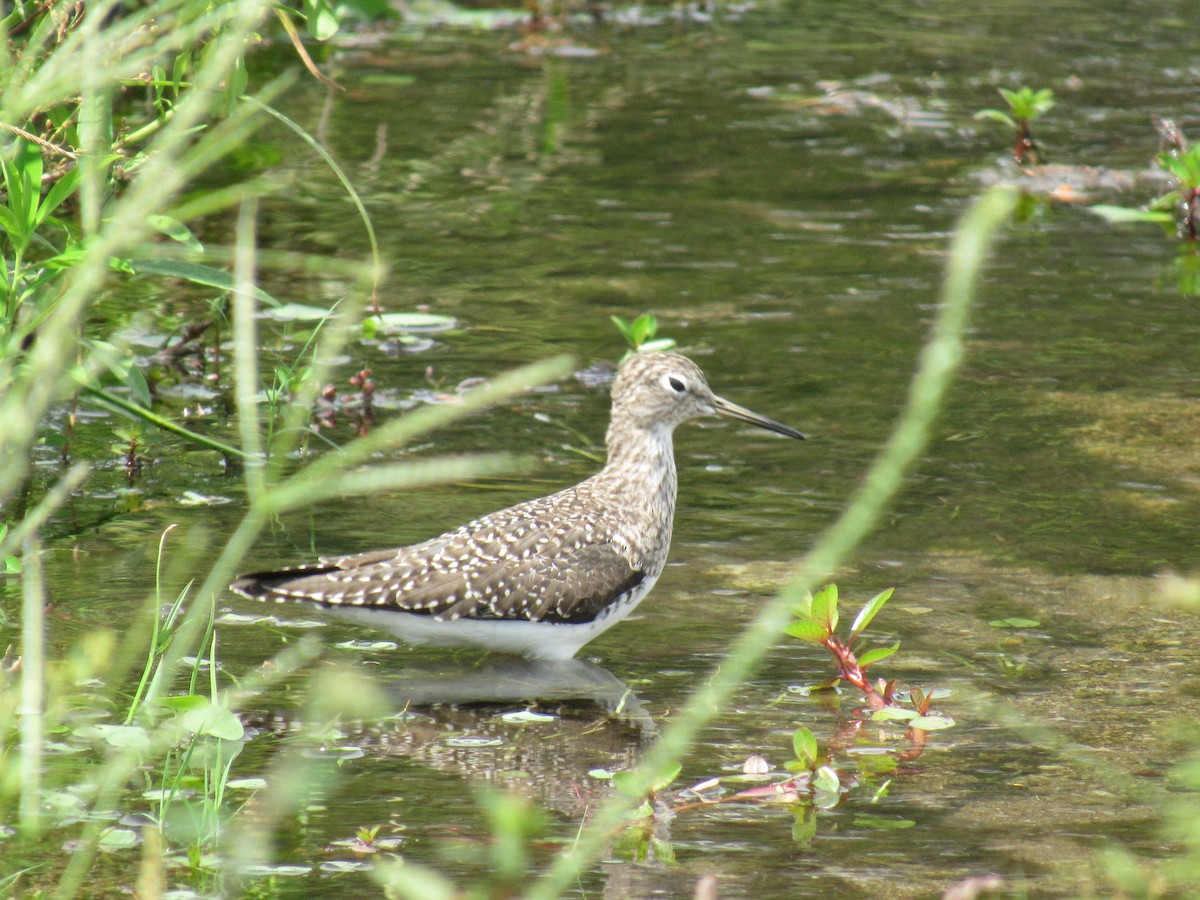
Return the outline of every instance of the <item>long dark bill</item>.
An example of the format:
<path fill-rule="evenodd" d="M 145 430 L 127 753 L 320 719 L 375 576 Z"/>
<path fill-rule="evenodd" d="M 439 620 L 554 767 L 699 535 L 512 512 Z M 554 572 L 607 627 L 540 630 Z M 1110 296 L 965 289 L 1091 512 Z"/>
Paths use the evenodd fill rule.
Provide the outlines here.
<path fill-rule="evenodd" d="M 718 413 L 798 440 L 803 440 L 807 437 L 795 429 L 733 403 L 718 396 L 713 396 L 713 406 Z"/>

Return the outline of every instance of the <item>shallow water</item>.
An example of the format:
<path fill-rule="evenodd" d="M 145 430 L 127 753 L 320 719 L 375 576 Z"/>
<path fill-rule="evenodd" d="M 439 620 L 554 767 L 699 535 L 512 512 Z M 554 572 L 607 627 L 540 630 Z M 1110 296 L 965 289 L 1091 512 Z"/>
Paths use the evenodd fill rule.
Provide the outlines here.
<path fill-rule="evenodd" d="M 379 299 L 391 311 L 423 306 L 460 324 L 410 353 L 366 340 L 354 346 L 338 381 L 369 365 L 387 418 L 433 381 L 444 388 L 566 350 L 584 366 L 622 353 L 607 317 L 651 310 L 722 395 L 808 432 L 803 446 L 718 421 L 682 426 L 676 438 L 680 494 L 671 564 L 639 613 L 584 649 L 590 667 L 548 699 L 545 672 L 511 698 L 452 706 L 421 696 L 412 716 L 348 735 L 335 793 L 280 835 L 276 859 L 304 873 L 260 884 L 262 892 L 352 896 L 368 884 L 341 842 L 365 824 L 402 837 L 405 856 L 467 879 L 479 874 L 477 843 L 489 831 L 473 793 L 480 783 L 522 790 L 547 808 L 550 837 L 570 841 L 589 801 L 607 789 L 587 772 L 628 765 L 826 525 L 833 521 L 896 418 L 935 299 L 948 237 L 969 196 L 1006 171 L 1007 134 L 971 113 L 999 102 L 993 86 L 1052 86 L 1059 100 L 1039 132 L 1055 163 L 1103 166 L 1129 174 L 1129 192 L 1094 199 L 1137 205 L 1158 189 L 1140 177 L 1156 149 L 1150 113 L 1172 116 L 1195 133 L 1196 58 L 1182 3 L 1141 4 L 1135 21 L 1120 3 L 896 4 L 867 11 L 813 3 L 757 6 L 702 22 L 572 29 L 560 37 L 600 54 L 571 59 L 513 49 L 514 32 L 403 31 L 340 50 L 323 63 L 348 90 L 343 96 L 301 79 L 282 101 L 284 112 L 321 137 L 364 195 L 392 273 Z M 811 845 L 794 842 L 791 806 L 732 804 L 684 813 L 659 828 L 675 848 L 675 865 L 608 859 L 581 880 L 581 894 L 690 896 L 699 876 L 716 874 L 721 896 L 933 896 L 965 876 L 999 872 L 1012 892 L 1073 897 L 1094 887 L 1095 850 L 1114 840 L 1154 857 L 1164 852 L 1149 805 L 1178 749 L 1170 724 L 1196 716 L 1192 619 L 1151 606 L 1156 572 L 1194 568 L 1197 507 L 1195 301 L 1173 289 L 1171 245 L 1152 229 L 1117 229 L 1068 203 L 1002 239 L 976 307 L 968 363 L 908 488 L 837 580 L 855 601 L 893 584 L 897 595 L 873 628 L 904 646 L 884 667 L 903 683 L 950 689 L 940 708 L 958 721 L 894 776 L 886 796 L 857 788 L 837 810 L 821 813 Z M 257 547 L 248 569 L 421 539 L 502 505 L 562 487 L 593 472 L 607 409 L 606 389 L 572 378 L 426 438 L 412 456 L 508 447 L 535 459 L 532 475 L 333 503 L 282 518 Z M 174 522 L 176 543 L 205 559 L 239 520 L 243 493 L 213 457 L 161 441 L 131 492 L 117 459 L 103 467 L 51 529 L 52 642 L 63 648 L 88 629 L 124 622 L 153 583 L 157 535 Z M 796 690 L 831 673 L 822 654 L 784 639 L 684 764 L 678 786 L 733 772 L 754 752 L 781 767 L 798 723 L 827 740 L 847 716 Z M 298 629 L 308 612 L 287 609 L 279 621 L 222 625 L 220 656 L 229 672 L 249 671 L 301 634 L 317 630 L 329 660 L 365 668 L 401 699 L 452 682 L 461 700 L 516 677 L 468 655 L 372 647 L 387 636 L 338 624 Z M 353 257 L 366 254 L 365 234 L 338 182 L 287 131 L 266 127 L 243 161 L 280 158 L 270 173 L 281 187 L 260 213 L 263 247 Z M 297 713 L 287 692 L 275 692 L 247 717 L 259 730 L 239 765 L 260 772 Z M 284 301 L 326 306 L 346 291 L 344 278 L 264 272 L 263 287 Z M 200 315 L 205 297 L 153 284 L 139 295 L 159 321 Z M 192 424 L 232 438 L 237 431 L 215 402 Z M 529 690 L 552 722 L 506 722 Z M 302 326 L 267 326 L 268 347 L 294 352 Z M 1002 630 L 988 623 L 1009 615 L 1038 620 L 1038 627 Z M 104 422 L 78 439 L 81 454 L 106 442 Z M 262 615 L 254 603 L 221 597 L 232 614 Z M 188 505 L 185 490 L 221 499 L 221 505 Z M 221 241 L 229 223 L 215 220 L 206 240 Z M 628 685 L 635 709 L 614 712 Z"/>

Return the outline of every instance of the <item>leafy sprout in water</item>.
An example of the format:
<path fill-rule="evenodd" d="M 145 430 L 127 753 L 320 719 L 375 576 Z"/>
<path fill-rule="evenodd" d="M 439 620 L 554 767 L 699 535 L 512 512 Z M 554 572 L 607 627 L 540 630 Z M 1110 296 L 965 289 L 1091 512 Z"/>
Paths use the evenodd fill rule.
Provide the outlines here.
<path fill-rule="evenodd" d="M 984 109 L 977 112 L 973 118 L 999 122 L 1011 128 L 1016 134 L 1012 152 L 1014 160 L 1019 164 L 1025 163 L 1036 164 L 1044 161 L 1044 154 L 1032 134 L 1031 123 L 1050 110 L 1055 105 L 1053 90 L 1046 88 L 1035 90 L 1026 86 L 1016 91 L 999 88 L 999 92 L 1008 104 L 1008 112 L 993 108 Z"/>
<path fill-rule="evenodd" d="M 1178 290 L 1184 296 L 1200 295 L 1200 144 L 1190 146 L 1180 130 L 1171 121 L 1163 120 L 1158 123 L 1158 129 L 1164 137 L 1166 148 L 1156 158 L 1157 165 L 1171 178 L 1173 188 L 1139 208 L 1100 204 L 1090 207 L 1091 211 L 1113 224 L 1142 223 L 1146 222 L 1160 224 L 1167 233 L 1182 238 L 1184 242 L 1175 262 Z"/>
<path fill-rule="evenodd" d="M 1173 189 L 1159 196 L 1142 208 L 1137 208 L 1100 204 L 1091 207 L 1091 211 L 1110 222 L 1118 224 L 1147 222 L 1162 224 L 1169 232 L 1174 230 L 1186 240 L 1194 242 L 1200 239 L 1200 143 L 1184 151 L 1170 150 L 1159 153 L 1157 163 L 1171 178 L 1174 185 Z"/>
<path fill-rule="evenodd" d="M 630 348 L 622 358 L 622 362 L 635 353 L 645 351 L 659 351 L 670 350 L 676 346 L 676 340 L 669 338 L 656 338 L 657 328 L 657 318 L 651 313 L 644 313 L 630 322 L 616 315 L 610 316 L 611 320 L 626 340 Z"/>

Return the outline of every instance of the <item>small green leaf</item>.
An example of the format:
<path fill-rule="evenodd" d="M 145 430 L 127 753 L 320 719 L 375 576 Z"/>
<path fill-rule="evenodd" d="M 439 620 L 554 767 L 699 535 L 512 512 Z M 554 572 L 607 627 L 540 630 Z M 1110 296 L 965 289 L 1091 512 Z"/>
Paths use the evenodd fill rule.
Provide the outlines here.
<path fill-rule="evenodd" d="M 806 768 L 811 768 L 818 758 L 819 750 L 817 740 L 811 731 L 805 727 L 800 727 L 793 733 L 793 747 L 796 759 L 804 763 Z"/>
<path fill-rule="evenodd" d="M 865 668 L 880 660 L 884 659 L 894 654 L 898 649 L 900 645 L 899 640 L 889 647 L 875 648 L 862 654 L 858 658 L 858 662 L 861 667 Z"/>
<path fill-rule="evenodd" d="M 128 726 L 108 724 L 95 725 L 95 732 L 105 740 L 109 745 L 122 748 L 141 751 L 149 749 L 151 742 L 148 732 L 140 726 Z"/>
<path fill-rule="evenodd" d="M 197 252 L 203 252 L 203 246 L 187 226 L 180 221 L 167 215 L 155 214 L 148 218 L 149 224 L 158 231 L 175 241 L 188 247 Z"/>
<path fill-rule="evenodd" d="M 835 770 L 829 766 L 822 766 L 816 772 L 812 783 L 815 790 L 821 791 L 836 792 L 840 791 L 840 779 Z"/>
<path fill-rule="evenodd" d="M 610 319 L 628 343 L 633 344 L 631 333 L 631 327 L 629 322 L 621 317 L 611 314 Z"/>
<path fill-rule="evenodd" d="M 611 780 L 614 787 L 618 792 L 628 797 L 637 798 L 644 796 L 645 792 L 642 788 L 640 781 L 634 777 L 634 770 L 624 769 L 612 773 Z"/>
<path fill-rule="evenodd" d="M 785 632 L 792 636 L 815 643 L 821 643 L 829 636 L 830 632 L 825 626 L 812 621 L 806 621 L 796 620 L 784 628 Z"/>
<path fill-rule="evenodd" d="M 131 362 L 130 365 L 125 369 L 123 383 L 129 389 L 135 398 L 142 406 L 149 408 L 153 403 L 149 387 L 141 368 Z"/>
<path fill-rule="evenodd" d="M 892 721 L 908 721 L 918 717 L 919 715 L 915 710 L 899 707 L 886 707 L 886 708 L 878 710 L 871 715 L 871 721 L 879 722 Z"/>
<path fill-rule="evenodd" d="M 77 167 L 64 174 L 53 184 L 39 207 L 38 214 L 39 223 L 43 221 L 61 205 L 68 197 L 72 195 L 78 186 L 81 175 L 81 169 Z"/>
<path fill-rule="evenodd" d="M 134 847 L 138 841 L 136 833 L 132 829 L 118 828 L 105 829 L 98 839 L 97 846 L 103 851 L 115 851 Z"/>
<path fill-rule="evenodd" d="M 162 698 L 158 700 L 159 705 L 175 710 L 177 712 L 184 712 L 193 709 L 207 707 L 210 702 L 206 696 L 194 695 L 186 695 Z"/>
<path fill-rule="evenodd" d="M 657 330 L 657 323 L 656 318 L 653 314 L 645 313 L 633 321 L 631 328 L 631 333 L 634 346 L 640 349 L 646 341 L 653 338 Z"/>
<path fill-rule="evenodd" d="M 324 0 L 304 0 L 303 5 L 306 18 L 307 29 L 310 36 L 319 41 L 326 41 L 336 34 L 340 26 L 334 9 Z"/>
<path fill-rule="evenodd" d="M 838 590 L 836 584 L 830 584 L 823 588 L 812 598 L 812 621 L 824 626 L 827 634 L 835 633 L 839 620 L 837 607 L 838 603 Z"/>
<path fill-rule="evenodd" d="M 974 119 L 995 121 L 1014 129 L 1017 127 L 1016 122 L 1008 115 L 998 110 L 989 108 L 978 111 L 974 115 Z"/>
<path fill-rule="evenodd" d="M 652 784 L 651 790 L 656 793 L 665 789 L 677 779 L 682 767 L 680 763 L 675 763 L 657 779 Z"/>
<path fill-rule="evenodd" d="M 244 728 L 234 713 L 220 705 L 207 702 L 203 705 L 188 709 L 180 718 L 183 727 L 198 735 L 233 741 L 241 740 L 244 736 Z"/>
<path fill-rule="evenodd" d="M 889 588 L 876 595 L 867 602 L 856 617 L 851 628 L 851 640 L 865 630 L 875 616 L 892 596 L 894 588 Z"/>
<path fill-rule="evenodd" d="M 141 275 L 156 275 L 179 278 L 193 283 L 226 291 L 234 291 L 235 283 L 232 275 L 228 272 L 201 264 L 166 258 L 128 260 L 128 264 L 135 273 Z M 268 293 L 255 286 L 254 291 L 256 298 L 270 306 L 280 306 L 279 302 Z"/>

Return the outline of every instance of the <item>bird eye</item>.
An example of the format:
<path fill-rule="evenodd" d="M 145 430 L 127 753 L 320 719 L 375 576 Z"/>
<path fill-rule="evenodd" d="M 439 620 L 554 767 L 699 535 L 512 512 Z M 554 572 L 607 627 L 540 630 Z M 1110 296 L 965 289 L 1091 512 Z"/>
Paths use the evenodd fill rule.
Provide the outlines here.
<path fill-rule="evenodd" d="M 683 393 L 686 389 L 686 385 L 684 381 L 674 376 L 668 376 L 668 383 L 671 389 L 678 393 Z"/>

